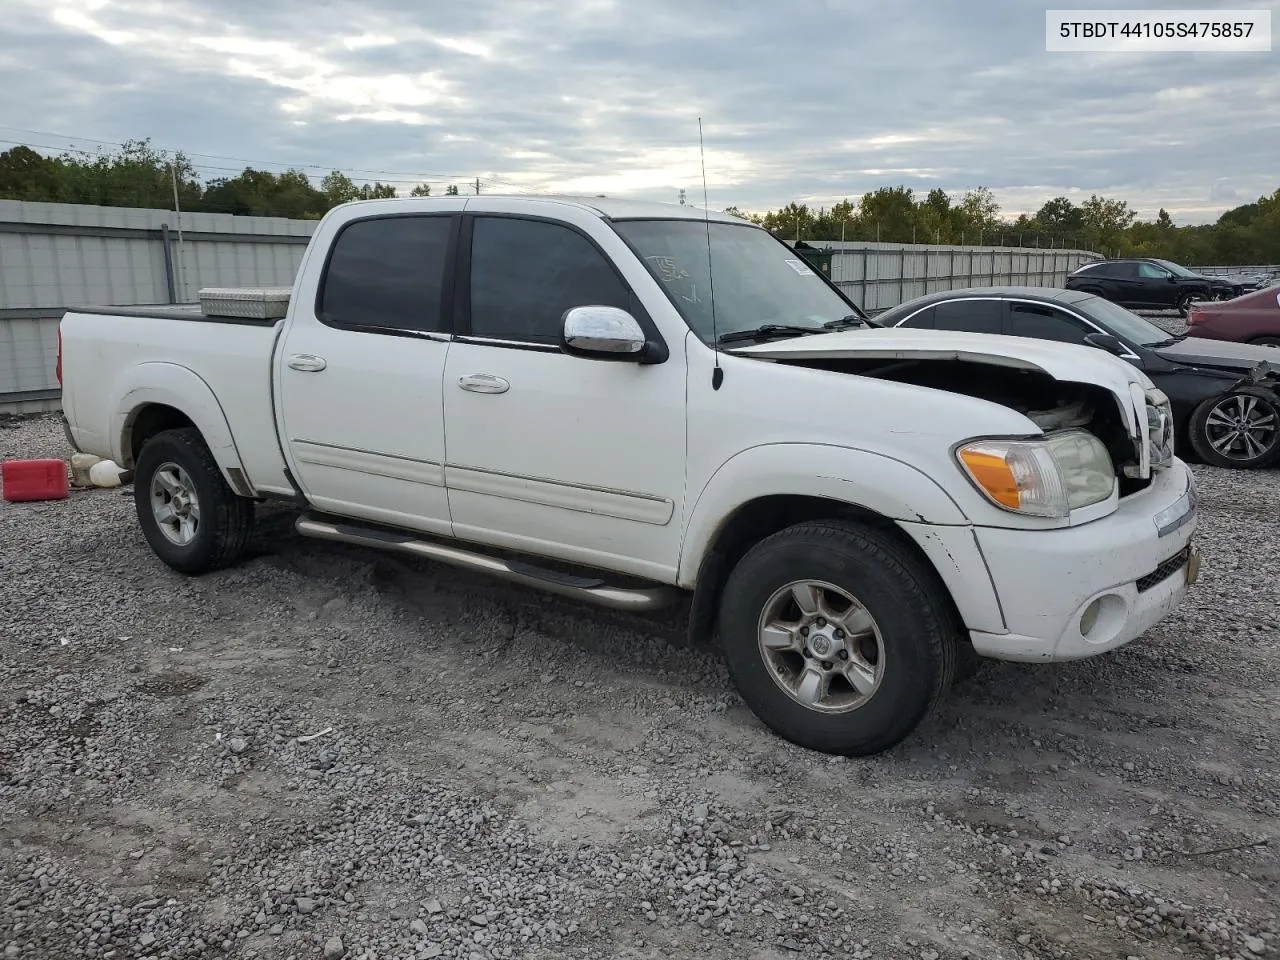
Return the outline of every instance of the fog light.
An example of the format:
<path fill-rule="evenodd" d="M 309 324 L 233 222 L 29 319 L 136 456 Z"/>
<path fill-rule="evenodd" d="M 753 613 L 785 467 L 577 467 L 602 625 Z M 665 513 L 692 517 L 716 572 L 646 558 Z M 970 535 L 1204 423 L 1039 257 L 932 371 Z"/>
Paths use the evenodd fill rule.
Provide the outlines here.
<path fill-rule="evenodd" d="M 1080 619 L 1079 627 L 1081 635 L 1087 637 L 1096 624 L 1100 612 L 1102 607 L 1102 598 L 1096 599 L 1087 606 Z"/>

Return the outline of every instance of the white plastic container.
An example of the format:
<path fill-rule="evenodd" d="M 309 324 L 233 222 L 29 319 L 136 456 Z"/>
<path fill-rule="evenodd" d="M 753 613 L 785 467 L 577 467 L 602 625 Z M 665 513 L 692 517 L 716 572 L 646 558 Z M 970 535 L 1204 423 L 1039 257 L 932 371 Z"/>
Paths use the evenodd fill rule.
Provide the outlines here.
<path fill-rule="evenodd" d="M 94 486 L 108 488 L 122 486 L 121 474 L 124 473 L 123 469 L 112 461 L 108 460 L 101 460 L 89 467 L 89 479 Z"/>
<path fill-rule="evenodd" d="M 101 458 L 91 454 L 77 453 L 72 456 L 70 463 L 72 475 L 72 482 L 75 486 L 84 487 L 92 486 L 93 482 L 90 475 L 91 468 L 96 464 L 101 462 Z"/>

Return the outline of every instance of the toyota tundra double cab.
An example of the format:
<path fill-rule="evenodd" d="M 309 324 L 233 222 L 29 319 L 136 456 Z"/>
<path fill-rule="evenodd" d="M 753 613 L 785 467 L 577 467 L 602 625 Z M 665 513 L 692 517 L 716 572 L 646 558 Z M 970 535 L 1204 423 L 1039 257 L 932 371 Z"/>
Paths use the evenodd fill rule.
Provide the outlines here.
<path fill-rule="evenodd" d="M 412 554 L 604 605 L 640 611 L 686 602 L 692 634 L 718 638 L 737 689 L 756 716 L 782 737 L 819 751 L 865 756 L 905 739 L 947 692 L 960 660 L 1061 661 L 1101 654 L 1133 640 L 1173 610 L 1195 578 L 1195 491 L 1189 470 L 1174 454 L 1168 401 L 1142 372 L 1101 350 L 1003 336 L 875 327 L 833 284 L 765 230 L 733 217 L 684 207 L 600 199 L 480 196 L 363 201 L 334 208 L 318 225 L 290 291 L 209 292 L 200 306 L 74 309 L 61 320 L 59 354 L 65 416 L 74 446 L 132 469 L 138 524 L 156 556 L 191 576 L 235 563 L 246 546 L 257 502 L 279 498 L 298 505 L 296 529 L 305 536 Z"/>

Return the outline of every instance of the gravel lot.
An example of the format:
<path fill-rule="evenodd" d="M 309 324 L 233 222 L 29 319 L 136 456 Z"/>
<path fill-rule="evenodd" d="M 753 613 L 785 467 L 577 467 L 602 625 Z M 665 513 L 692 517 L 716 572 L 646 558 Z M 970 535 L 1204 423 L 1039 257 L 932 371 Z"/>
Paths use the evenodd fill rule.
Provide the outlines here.
<path fill-rule="evenodd" d="M 1240 474 L 1200 467 L 1204 575 L 1184 607 L 1141 640 L 1106 658 L 1049 668 L 990 663 L 902 748 L 870 761 L 835 761 L 779 742 L 747 713 L 711 652 L 677 648 L 674 621 L 601 612 L 471 575 L 294 537 L 286 508 L 262 507 L 255 555 L 231 571 L 193 580 L 168 571 L 145 548 L 126 490 L 77 492 L 66 502 L 0 505 L 0 945 L 5 958 L 506 958 L 597 957 L 1114 958 L 1280 957 L 1277 743 L 1280 473 Z M 54 419 L 0 422 L 0 458 L 70 455 Z"/>

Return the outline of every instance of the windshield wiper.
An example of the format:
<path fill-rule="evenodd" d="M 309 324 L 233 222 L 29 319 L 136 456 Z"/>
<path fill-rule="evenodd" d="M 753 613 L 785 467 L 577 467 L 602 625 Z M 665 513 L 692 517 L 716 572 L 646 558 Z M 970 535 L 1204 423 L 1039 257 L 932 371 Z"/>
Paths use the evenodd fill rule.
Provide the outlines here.
<path fill-rule="evenodd" d="M 823 324 L 823 328 L 827 330 L 841 330 L 848 329 L 852 327 L 870 326 L 863 318 L 856 314 L 849 314 L 839 319 L 827 322 Z"/>
<path fill-rule="evenodd" d="M 1188 338 L 1190 334 L 1181 334 L 1172 336 L 1168 339 L 1146 344 L 1147 348 L 1158 348 L 1171 346 L 1181 342 Z"/>
<path fill-rule="evenodd" d="M 768 323 L 748 330 L 732 331 L 719 336 L 717 342 L 721 344 L 748 341 L 755 341 L 795 336 L 799 336 L 825 332 L 822 328 L 807 326 Z"/>

